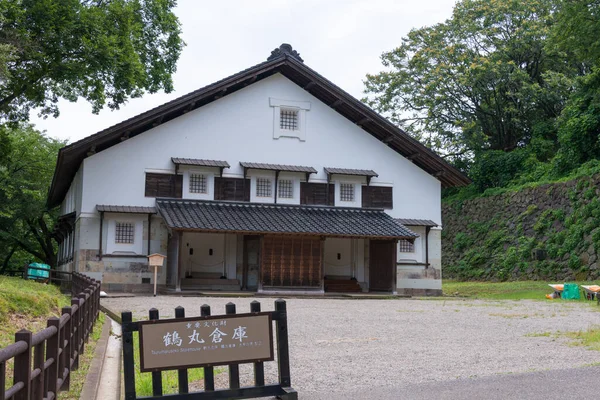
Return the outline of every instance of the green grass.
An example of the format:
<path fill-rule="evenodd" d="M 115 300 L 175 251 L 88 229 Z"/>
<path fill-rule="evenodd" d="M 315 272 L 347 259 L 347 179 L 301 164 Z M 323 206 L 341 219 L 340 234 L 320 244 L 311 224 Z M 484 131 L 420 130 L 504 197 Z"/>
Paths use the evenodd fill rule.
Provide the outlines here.
<path fill-rule="evenodd" d="M 553 292 L 553 289 L 548 286 L 548 283 L 564 283 L 562 282 L 521 281 L 509 282 L 460 282 L 444 280 L 442 284 L 442 288 L 444 295 L 449 296 L 501 300 L 519 300 L 523 299 L 553 301 L 561 301 L 560 299 L 550 300 L 545 299 L 545 295 Z M 577 284 L 586 284 L 586 282 L 581 282 Z"/>
<path fill-rule="evenodd" d="M 586 331 L 569 332 L 565 333 L 565 336 L 573 339 L 573 344 L 587 347 L 589 349 L 593 350 L 600 351 L 600 326 L 594 326 Z"/>
<path fill-rule="evenodd" d="M 80 399 L 82 390 L 95 353 L 97 343 L 100 338 L 105 320 L 105 315 L 101 312 L 94 326 L 94 330 L 90 336 L 89 341 L 86 345 L 84 351 L 79 360 L 79 369 L 71 372 L 70 381 L 70 390 L 67 392 L 60 393 L 60 400 L 76 400 Z"/>
<path fill-rule="evenodd" d="M 152 396 L 152 373 L 141 373 L 138 367 L 135 372 L 135 383 L 137 396 Z M 163 371 L 162 376 L 163 394 L 169 394 L 178 393 L 178 371 Z M 190 383 L 202 380 L 204 377 L 203 368 L 190 368 L 188 371 L 188 382 Z M 139 337 L 139 332 L 133 332 L 134 346 L 134 365 L 140 366 Z M 220 371 L 215 370 L 215 374 Z"/>
<path fill-rule="evenodd" d="M 61 293 L 58 287 L 48 284 L 44 284 L 32 281 L 26 281 L 20 278 L 0 276 L 0 348 L 14 342 L 14 333 L 21 329 L 27 329 L 35 332 L 46 327 L 46 319 L 52 316 L 59 316 L 61 307 L 70 305 L 69 297 Z"/>

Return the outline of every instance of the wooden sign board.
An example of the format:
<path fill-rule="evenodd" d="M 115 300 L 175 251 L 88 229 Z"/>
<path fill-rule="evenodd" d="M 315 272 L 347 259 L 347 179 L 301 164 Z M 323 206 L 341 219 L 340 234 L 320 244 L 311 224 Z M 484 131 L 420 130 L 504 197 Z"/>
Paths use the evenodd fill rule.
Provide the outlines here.
<path fill-rule="evenodd" d="M 139 322 L 141 372 L 146 372 L 241 363 L 247 363 L 274 360 L 272 326 L 271 313 L 255 313 L 251 314 L 239 314 L 164 320 L 153 320 Z"/>

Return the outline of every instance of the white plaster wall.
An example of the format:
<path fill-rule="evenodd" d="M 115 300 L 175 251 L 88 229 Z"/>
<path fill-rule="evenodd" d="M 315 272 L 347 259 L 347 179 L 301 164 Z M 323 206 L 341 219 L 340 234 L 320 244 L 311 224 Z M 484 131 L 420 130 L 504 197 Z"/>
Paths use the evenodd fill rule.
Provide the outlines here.
<path fill-rule="evenodd" d="M 183 246 L 182 244 L 183 253 L 182 257 L 184 269 L 186 276 L 188 271 L 195 272 L 224 274 L 225 252 L 225 234 L 212 234 L 184 232 L 183 235 Z M 190 249 L 193 249 L 193 254 L 190 256 Z M 212 248 L 212 255 L 209 254 Z"/>
<path fill-rule="evenodd" d="M 64 215 L 76 211 L 78 215 L 81 209 L 82 191 L 83 166 L 81 166 L 74 177 L 72 182 L 66 195 L 61 204 L 60 211 L 60 215 Z"/>
<path fill-rule="evenodd" d="M 404 158 L 384 144 L 281 75 L 277 74 L 119 144 L 89 157 L 84 160 L 84 172 L 82 213 L 94 213 L 96 204 L 139 205 L 154 206 L 154 198 L 144 198 L 145 170 L 175 171 L 170 157 L 208 158 L 228 161 L 233 168 L 224 170 L 224 176 L 242 176 L 242 170 L 238 161 L 248 161 L 312 166 L 320 173 L 311 175 L 311 181 L 325 181 L 324 167 L 374 169 L 380 176 L 372 179 L 372 184 L 392 184 L 394 188 L 394 209 L 387 211 L 394 217 L 430 219 L 441 225 L 440 182 Z M 273 108 L 269 106 L 269 97 L 312 103 L 306 114 L 306 142 L 295 138 L 273 138 Z"/>
<path fill-rule="evenodd" d="M 415 239 L 414 246 L 415 251 L 413 253 L 401 252 L 399 244 L 397 246 L 397 262 L 400 263 L 406 262 L 425 263 L 425 234 L 426 228 L 422 226 L 408 226 L 409 229 L 419 235 L 419 237 Z"/>
<path fill-rule="evenodd" d="M 327 276 L 339 276 L 352 277 L 352 251 L 351 239 L 333 238 L 326 238 L 324 245 L 324 274 Z M 339 253 L 340 259 L 336 259 Z"/>

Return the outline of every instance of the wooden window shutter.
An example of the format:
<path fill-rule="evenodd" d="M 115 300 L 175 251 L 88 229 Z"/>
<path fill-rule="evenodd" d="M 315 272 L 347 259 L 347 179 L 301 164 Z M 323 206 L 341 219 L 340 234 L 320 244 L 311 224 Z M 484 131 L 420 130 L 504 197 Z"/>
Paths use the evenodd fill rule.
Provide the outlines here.
<path fill-rule="evenodd" d="M 150 173 L 146 173 L 145 190 L 145 196 L 148 197 L 182 198 L 183 176 L 181 175 Z"/>
<path fill-rule="evenodd" d="M 229 178 L 215 177 L 215 200 L 238 201 L 250 201 L 250 179 L 234 178 Z"/>
<path fill-rule="evenodd" d="M 312 205 L 324 205 L 335 206 L 335 184 L 313 183 L 302 182 L 300 186 L 301 192 L 300 194 L 301 204 Z"/>
<path fill-rule="evenodd" d="M 362 186 L 362 207 L 367 208 L 372 208 L 393 209 L 393 187 L 371 186 Z"/>

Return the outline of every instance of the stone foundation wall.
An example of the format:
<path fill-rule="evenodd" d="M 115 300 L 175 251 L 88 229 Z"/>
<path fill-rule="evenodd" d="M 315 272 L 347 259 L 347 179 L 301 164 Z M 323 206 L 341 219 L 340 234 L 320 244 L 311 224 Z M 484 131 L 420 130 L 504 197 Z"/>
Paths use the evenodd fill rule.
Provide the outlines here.
<path fill-rule="evenodd" d="M 143 222 L 143 254 L 133 256 L 129 255 L 104 254 L 99 256 L 100 230 L 100 218 L 91 217 L 79 218 L 76 226 L 78 242 L 76 246 L 75 263 L 76 270 L 102 282 L 102 289 L 106 291 L 119 292 L 153 292 L 154 271 L 148 264 L 146 256 L 149 250 L 150 254 L 155 253 L 167 255 L 168 229 L 160 218 L 152 218 L 150 234 L 150 249 L 148 249 L 148 221 Z M 157 278 L 157 285 L 161 288 L 166 286 L 166 264 L 158 270 Z M 103 226 L 103 249 L 106 249 L 107 231 L 106 220 Z"/>
<path fill-rule="evenodd" d="M 553 280 L 560 282 L 574 280 L 594 280 L 600 278 L 598 259 L 600 247 L 600 174 L 565 182 L 548 184 L 476 199 L 443 204 L 443 263 L 444 277 L 465 280 Z"/>

